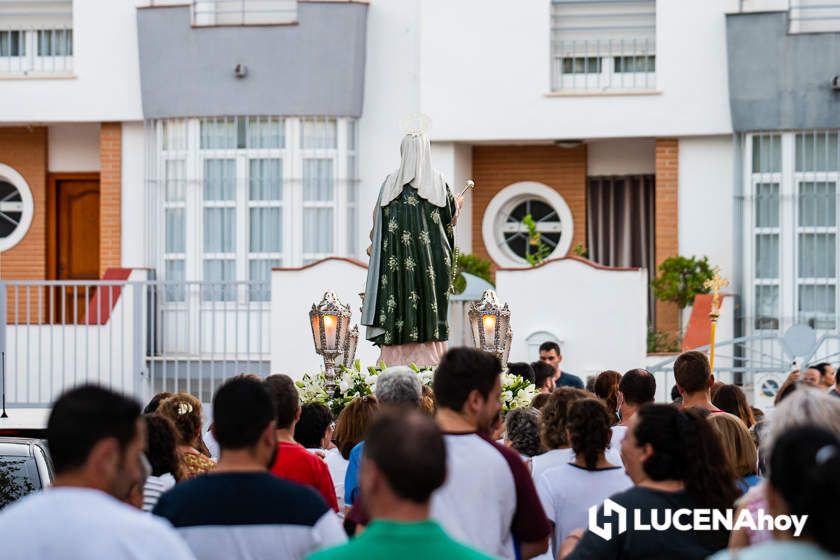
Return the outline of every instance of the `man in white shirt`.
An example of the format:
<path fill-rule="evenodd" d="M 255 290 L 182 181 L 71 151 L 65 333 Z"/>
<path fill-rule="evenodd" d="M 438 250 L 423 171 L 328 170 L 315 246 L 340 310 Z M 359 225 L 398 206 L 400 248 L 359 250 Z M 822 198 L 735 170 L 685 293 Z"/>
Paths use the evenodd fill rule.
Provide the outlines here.
<path fill-rule="evenodd" d="M 145 426 L 140 416 L 141 410 L 139 403 L 101 387 L 86 385 L 66 392 L 54 404 L 47 426 L 47 437 L 56 475 L 53 487 L 29 496 L 0 512 L 0 549 L 3 557 L 17 560 L 54 558 L 87 560 L 97 558 L 143 560 L 147 559 L 192 560 L 194 556 L 169 524 L 122 502 L 142 477 L 141 456 L 146 443 Z"/>
<path fill-rule="evenodd" d="M 436 422 L 444 434 L 447 451 L 447 476 L 445 484 L 432 495 L 431 516 L 456 540 L 496 557 L 529 559 L 546 551 L 551 528 L 538 497 L 529 472 L 516 452 L 489 439 L 488 434 L 501 406 L 500 363 L 495 356 L 469 348 L 453 348 L 444 355 L 435 373 L 433 385 L 437 405 Z"/>
<path fill-rule="evenodd" d="M 230 559 L 266 560 L 273 559 L 298 560 L 319 549 L 345 543 L 346 535 L 336 515 L 313 488 L 277 477 L 268 471 L 278 452 L 276 429 L 276 407 L 262 382 L 246 377 L 236 377 L 227 381 L 217 390 L 213 400 L 213 433 L 220 446 L 222 456 L 213 471 L 181 483 L 161 497 L 152 513 L 165 518 L 173 524 L 197 557 L 203 560 Z"/>
<path fill-rule="evenodd" d="M 656 387 L 655 377 L 647 370 L 638 368 L 627 371 L 620 380 L 618 390 L 618 407 L 619 423 L 612 427 L 612 433 L 610 445 L 611 450 L 619 450 L 631 418 L 642 405 L 654 402 Z"/>

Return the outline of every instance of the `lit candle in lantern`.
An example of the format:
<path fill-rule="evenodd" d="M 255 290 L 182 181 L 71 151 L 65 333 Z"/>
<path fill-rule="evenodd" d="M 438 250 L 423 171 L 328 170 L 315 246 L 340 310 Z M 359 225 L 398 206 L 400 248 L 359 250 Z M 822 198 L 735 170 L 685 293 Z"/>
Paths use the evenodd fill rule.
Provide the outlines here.
<path fill-rule="evenodd" d="M 495 339 L 496 317 L 495 315 L 483 315 L 482 320 L 485 340 L 487 344 L 494 344 Z"/>
<path fill-rule="evenodd" d="M 336 328 L 338 320 L 336 316 L 332 315 L 325 315 L 323 319 L 324 323 L 324 329 L 326 340 L 327 346 L 334 349 L 336 342 Z"/>

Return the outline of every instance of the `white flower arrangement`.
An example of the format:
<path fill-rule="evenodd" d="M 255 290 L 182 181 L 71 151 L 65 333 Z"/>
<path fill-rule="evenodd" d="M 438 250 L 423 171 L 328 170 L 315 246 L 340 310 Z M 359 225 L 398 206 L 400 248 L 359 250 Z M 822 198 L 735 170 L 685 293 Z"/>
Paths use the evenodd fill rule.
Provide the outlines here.
<path fill-rule="evenodd" d="M 336 388 L 331 396 L 325 391 L 326 379 L 324 371 L 304 374 L 302 378 L 296 382 L 301 403 L 318 402 L 326 404 L 336 416 L 353 398 L 374 394 L 378 377 L 385 368 L 384 362 L 363 370 L 358 359 L 351 369 L 341 366 L 337 371 Z M 511 374 L 506 371 L 502 373 L 502 408 L 504 412 L 517 408 L 530 406 L 531 401 L 537 393 L 535 386 L 527 380 L 519 376 Z M 432 386 L 434 375 L 434 368 L 420 368 L 414 364 L 410 364 L 410 368 L 416 373 L 422 385 Z"/>
<path fill-rule="evenodd" d="M 517 408 L 528 407 L 537 392 L 536 388 L 533 383 L 517 375 L 511 374 L 506 371 L 502 373 L 501 385 L 502 383 L 502 407 L 505 412 Z"/>

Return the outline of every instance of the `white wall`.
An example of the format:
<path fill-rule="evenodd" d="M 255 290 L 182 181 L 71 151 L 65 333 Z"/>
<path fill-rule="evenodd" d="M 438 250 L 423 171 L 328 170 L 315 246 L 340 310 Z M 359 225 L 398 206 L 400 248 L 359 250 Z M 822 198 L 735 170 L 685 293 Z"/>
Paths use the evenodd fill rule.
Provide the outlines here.
<path fill-rule="evenodd" d="M 706 0 L 698 3 L 681 0 L 658 0 L 657 5 L 657 76 L 659 93 L 652 95 L 594 95 L 550 97 L 550 5 L 549 1 L 493 0 L 423 0 L 421 7 L 421 35 L 420 86 L 422 111 L 435 119 L 435 139 L 465 141 L 720 134 L 732 131 L 729 110 L 724 13 L 737 10 L 737 0 Z"/>
<path fill-rule="evenodd" d="M 419 34 L 418 21 L 419 0 L 399 0 L 398 2 L 378 1 L 371 2 L 368 11 L 364 101 L 362 116 L 359 121 L 359 173 L 360 185 L 358 202 L 360 259 L 368 261 L 364 252 L 369 244 L 368 237 L 372 224 L 372 210 L 386 175 L 398 167 L 400 162 L 401 120 L 419 110 L 418 40 Z M 436 136 L 437 121 L 429 132 L 433 140 Z"/>
<path fill-rule="evenodd" d="M 446 142 L 441 143 L 435 142 L 432 146 L 432 165 L 441 172 L 448 182 L 452 190 L 456 195 L 462 191 L 467 180 L 472 179 L 472 146 L 465 144 Z M 471 192 L 467 192 L 465 197 L 456 226 L 455 236 L 457 246 L 468 252 L 472 246 L 472 199 Z"/>
<path fill-rule="evenodd" d="M 655 139 L 643 138 L 608 140 L 594 140 L 587 142 L 587 176 L 625 175 L 634 174 L 655 174 Z"/>
<path fill-rule="evenodd" d="M 708 256 L 711 264 L 721 266 L 721 275 L 732 280 L 735 265 L 733 254 L 735 239 L 733 211 L 734 197 L 734 141 L 732 136 L 708 137 L 679 139 L 679 186 L 678 192 L 679 254 L 686 256 Z"/>
<path fill-rule="evenodd" d="M 99 140 L 100 130 L 100 123 L 69 123 L 65 124 L 53 124 L 48 127 L 48 172 L 84 172 L 99 171 L 100 167 Z"/>
<path fill-rule="evenodd" d="M 146 260 L 146 242 L 149 236 L 146 232 L 148 225 L 146 218 L 145 169 L 144 127 L 143 122 L 123 122 L 122 127 L 122 160 L 121 253 L 121 262 L 123 267 L 139 268 L 151 265 Z"/>
<path fill-rule="evenodd" d="M 304 373 L 317 371 L 323 368 L 322 358 L 315 353 L 308 313 L 313 305 L 319 303 L 326 291 L 334 291 L 342 303 L 349 304 L 352 312 L 351 327 L 359 323 L 361 300 L 358 294 L 364 290 L 368 268 L 343 260 L 330 258 L 303 269 L 275 269 L 272 273 L 272 294 L 270 328 L 271 354 L 271 372 L 284 373 L 298 380 Z M 379 350 L 365 339 L 365 328 L 360 326 L 359 342 L 356 356 L 364 366 L 374 365 L 379 356 Z"/>
<path fill-rule="evenodd" d="M 114 121 L 142 119 L 135 6 L 140 0 L 76 0 L 73 4 L 73 36 L 74 42 L 73 71 L 74 77 L 57 79 L 8 79 L 0 81 L 0 122 L 33 122 Z"/>
<path fill-rule="evenodd" d="M 563 368 L 584 378 L 608 368 L 623 371 L 641 366 L 646 354 L 646 324 L 647 318 L 646 275 L 643 270 L 611 270 L 599 268 L 575 259 L 554 260 L 537 268 L 503 269 L 496 272 L 496 287 L 500 300 L 509 304 L 511 311 L 511 324 L 514 335 L 509 361 L 520 361 L 528 357 L 527 337 L 538 331 L 547 331 L 560 339 L 563 350 Z"/>

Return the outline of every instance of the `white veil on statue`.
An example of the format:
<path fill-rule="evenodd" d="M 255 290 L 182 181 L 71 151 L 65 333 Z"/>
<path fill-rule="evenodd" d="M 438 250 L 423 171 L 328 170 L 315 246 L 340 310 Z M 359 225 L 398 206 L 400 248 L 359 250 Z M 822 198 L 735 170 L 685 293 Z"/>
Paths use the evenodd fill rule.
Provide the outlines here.
<path fill-rule="evenodd" d="M 385 207 L 402 193 L 404 185 L 409 184 L 417 190 L 419 196 L 434 205 L 440 207 L 446 206 L 447 200 L 447 185 L 441 173 L 432 168 L 430 142 L 427 136 L 422 132 L 411 132 L 405 135 L 401 143 L 401 162 L 399 168 L 387 176 L 381 190 L 380 206 Z"/>

